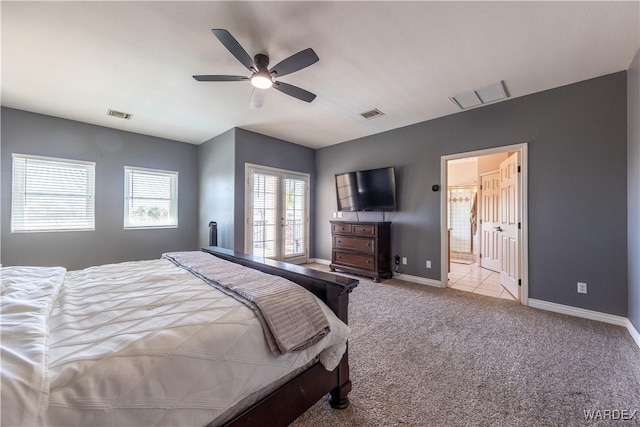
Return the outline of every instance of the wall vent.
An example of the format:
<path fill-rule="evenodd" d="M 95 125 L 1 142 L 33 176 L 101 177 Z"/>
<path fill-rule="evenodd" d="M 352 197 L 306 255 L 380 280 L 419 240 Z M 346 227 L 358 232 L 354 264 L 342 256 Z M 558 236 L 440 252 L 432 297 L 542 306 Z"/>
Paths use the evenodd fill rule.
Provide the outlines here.
<path fill-rule="evenodd" d="M 384 113 L 377 109 L 374 109 L 361 113 L 361 116 L 365 118 L 366 119 L 370 119 L 378 117 L 385 115 Z"/>
<path fill-rule="evenodd" d="M 499 82 L 479 89 L 457 94 L 448 98 L 460 109 L 465 110 L 500 101 L 508 98 L 509 96 L 504 85 L 504 81 Z"/>
<path fill-rule="evenodd" d="M 110 109 L 108 109 L 107 115 L 112 116 L 117 118 L 130 120 L 132 118 L 132 114 L 119 111 Z"/>

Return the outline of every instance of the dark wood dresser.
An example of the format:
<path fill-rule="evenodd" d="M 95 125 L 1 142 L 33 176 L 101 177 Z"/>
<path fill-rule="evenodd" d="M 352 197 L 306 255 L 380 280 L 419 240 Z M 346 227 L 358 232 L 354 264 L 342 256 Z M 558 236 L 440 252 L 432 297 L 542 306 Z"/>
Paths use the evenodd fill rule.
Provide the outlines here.
<path fill-rule="evenodd" d="M 381 278 L 392 278 L 390 248 L 390 222 L 361 222 L 331 221 L 332 243 L 332 257 L 330 267 L 331 271 L 341 270 L 373 278 L 375 282 L 379 282 Z"/>

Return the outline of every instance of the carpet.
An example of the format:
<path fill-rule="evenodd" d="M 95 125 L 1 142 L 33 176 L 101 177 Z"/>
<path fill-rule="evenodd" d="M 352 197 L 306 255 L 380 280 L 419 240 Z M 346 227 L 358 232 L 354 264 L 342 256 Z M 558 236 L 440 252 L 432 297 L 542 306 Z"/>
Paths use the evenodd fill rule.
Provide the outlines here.
<path fill-rule="evenodd" d="M 333 410 L 324 398 L 293 422 L 293 427 L 330 426 L 556 426 L 609 425 L 609 421 L 585 419 L 585 411 L 612 410 L 638 412 L 625 426 L 640 425 L 640 351 L 626 329 L 618 326 L 533 309 L 513 302 L 452 289 L 442 289 L 391 279 L 378 284 L 360 277 L 360 284 L 351 294 L 349 316 L 352 335 L 349 345 L 350 367 L 353 389 L 350 395 L 351 405 L 345 410 Z"/>

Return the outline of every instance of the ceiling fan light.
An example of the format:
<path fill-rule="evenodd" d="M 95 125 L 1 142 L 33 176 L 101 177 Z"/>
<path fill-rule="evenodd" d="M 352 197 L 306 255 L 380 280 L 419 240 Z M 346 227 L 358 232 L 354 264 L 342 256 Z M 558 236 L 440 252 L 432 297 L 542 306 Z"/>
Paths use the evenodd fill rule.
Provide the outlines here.
<path fill-rule="evenodd" d="M 251 78 L 251 82 L 254 87 L 261 89 L 267 89 L 273 86 L 273 82 L 270 76 L 262 74 L 263 73 L 255 73 Z"/>

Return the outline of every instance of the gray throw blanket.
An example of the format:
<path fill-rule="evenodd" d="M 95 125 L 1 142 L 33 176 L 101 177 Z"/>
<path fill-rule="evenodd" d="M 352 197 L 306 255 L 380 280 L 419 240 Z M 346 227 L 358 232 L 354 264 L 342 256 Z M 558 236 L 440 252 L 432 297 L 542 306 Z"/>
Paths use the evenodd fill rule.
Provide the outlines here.
<path fill-rule="evenodd" d="M 220 259 L 207 253 L 195 252 L 176 252 L 163 254 L 163 258 L 190 272 L 213 287 L 243 303 L 253 310 L 260 320 L 271 351 L 276 355 L 288 352 L 302 350 L 316 343 L 330 331 L 329 323 L 314 296 L 304 288 L 288 280 Z"/>

